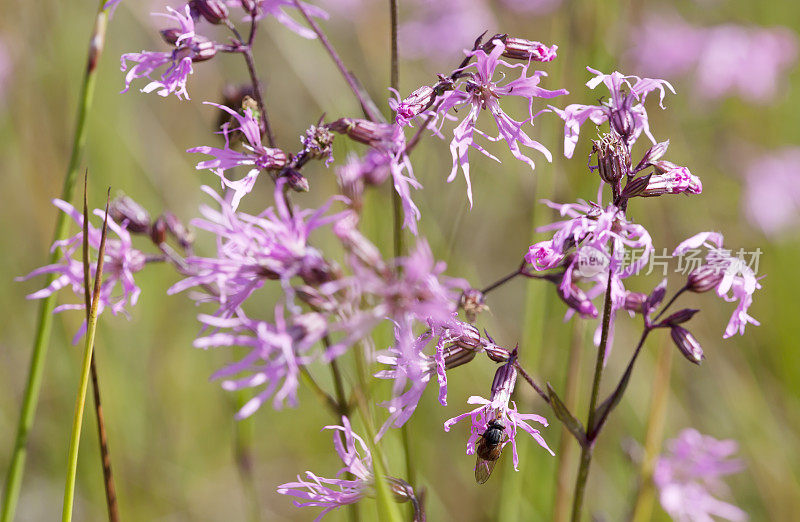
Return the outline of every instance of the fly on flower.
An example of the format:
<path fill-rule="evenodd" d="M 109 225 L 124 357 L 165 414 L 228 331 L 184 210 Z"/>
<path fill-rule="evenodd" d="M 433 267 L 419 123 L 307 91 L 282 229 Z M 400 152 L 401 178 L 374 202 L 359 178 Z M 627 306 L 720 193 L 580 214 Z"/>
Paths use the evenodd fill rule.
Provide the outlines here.
<path fill-rule="evenodd" d="M 482 484 L 487 481 L 501 455 L 505 436 L 505 428 L 502 423 L 497 420 L 493 420 L 489 422 L 486 430 L 481 436 L 476 449 L 475 479 L 478 484 Z"/>

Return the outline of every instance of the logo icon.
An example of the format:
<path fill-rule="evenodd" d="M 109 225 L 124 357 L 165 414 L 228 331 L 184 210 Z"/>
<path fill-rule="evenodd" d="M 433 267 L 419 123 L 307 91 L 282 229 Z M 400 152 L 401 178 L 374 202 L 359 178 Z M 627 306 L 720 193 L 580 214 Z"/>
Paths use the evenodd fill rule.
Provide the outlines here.
<path fill-rule="evenodd" d="M 575 273 L 581 277 L 590 278 L 606 271 L 609 265 L 609 257 L 605 252 L 591 246 L 587 246 L 580 249 L 577 254 L 578 258 Z"/>

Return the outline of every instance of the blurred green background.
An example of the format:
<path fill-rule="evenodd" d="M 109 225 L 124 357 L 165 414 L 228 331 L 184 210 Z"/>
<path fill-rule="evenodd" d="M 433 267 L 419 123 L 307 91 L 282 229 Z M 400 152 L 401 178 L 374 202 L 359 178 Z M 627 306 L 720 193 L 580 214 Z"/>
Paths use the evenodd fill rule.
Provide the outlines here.
<path fill-rule="evenodd" d="M 780 95 L 765 106 L 734 97 L 708 104 L 693 98 L 690 80 L 674 78 L 678 95 L 667 98 L 667 112 L 650 108 L 655 137 L 672 140 L 668 157 L 701 177 L 705 189 L 701 196 L 651 199 L 631 205 L 630 216 L 648 227 L 658 248 L 672 249 L 682 239 L 702 230 L 722 230 L 729 246 L 763 249 L 759 273 L 767 275 L 750 311 L 763 323 L 728 341 L 720 338 L 733 307 L 711 295 L 691 296 L 682 303 L 700 305 L 704 312 L 691 325 L 708 358 L 700 368 L 674 357 L 664 437 L 690 426 L 715 437 L 738 439 L 748 471 L 730 478 L 730 499 L 757 520 L 794 520 L 800 510 L 800 323 L 798 313 L 800 237 L 794 230 L 775 239 L 749 224 L 741 212 L 743 150 L 767 151 L 800 143 L 800 79 L 794 66 Z M 262 520 L 310 520 L 318 510 L 295 507 L 274 488 L 308 469 L 330 477 L 341 465 L 322 426 L 335 421 L 306 388 L 300 389 L 301 408 L 275 411 L 265 405 L 243 426 L 232 420 L 237 398 L 207 377 L 234 356 L 229 350 L 203 351 L 192 348 L 197 310 L 185 295 L 167 297 L 164 292 L 178 277 L 168 266 L 151 266 L 137 277 L 143 295 L 129 318 L 102 315 L 96 351 L 121 514 L 124 520 L 248 520 L 250 511 L 235 459 L 237 442 L 250 437 L 255 488 Z M 22 2 L 0 1 L 0 41 L 9 65 L 0 80 L 0 157 L 3 163 L 0 252 L 0 413 L 0 470 L 7 467 L 29 363 L 37 304 L 24 298 L 43 283 L 13 281 L 45 262 L 56 211 L 49 201 L 59 193 L 72 140 L 75 109 L 96 2 Z M 225 81 L 246 81 L 246 72 L 236 56 L 197 65 L 189 83 L 190 102 L 139 93 L 140 82 L 123 96 L 119 54 L 163 47 L 155 29 L 163 27 L 147 13 L 160 8 L 159 2 L 123 2 L 110 25 L 91 117 L 86 165 L 91 173 L 90 201 L 97 208 L 108 185 L 133 197 L 156 215 L 167 208 L 188 221 L 205 199 L 198 186 L 217 183 L 211 172 L 197 171 L 187 147 L 216 143 L 211 131 L 217 114 L 200 102 L 217 99 Z M 471 153 L 475 207 L 468 210 L 463 179 L 446 184 L 451 162 L 446 143 L 428 138 L 413 154 L 416 175 L 426 188 L 413 194 L 422 212 L 421 230 L 449 271 L 481 287 L 513 269 L 535 236 L 533 228 L 552 218 L 538 199 L 561 201 L 595 197 L 596 180 L 585 171 L 586 145 L 595 132 L 588 124 L 573 161 L 561 156 L 562 124 L 553 114 L 538 117 L 534 134 L 554 152 L 552 165 L 538 157 L 535 174 L 505 153 L 502 166 Z M 515 473 L 506 454 L 488 484 L 475 486 L 472 457 L 464 455 L 465 425 L 444 434 L 441 422 L 467 409 L 466 397 L 488 393 L 494 368 L 483 358 L 451 373 L 447 408 L 437 404 L 435 391 L 428 390 L 410 425 L 413 453 L 427 496 L 428 520 L 545 520 L 551 518 L 557 462 L 529 440 L 521 440 L 522 469 Z M 521 14 L 496 1 L 487 4 L 494 17 L 485 29 L 560 45 L 558 60 L 540 67 L 549 73 L 542 86 L 571 90 L 556 104 L 591 103 L 602 94 L 585 89 L 586 66 L 637 74 L 623 62 L 632 28 L 647 12 L 663 7 L 650 2 L 566 2 L 550 12 Z M 266 86 L 268 107 L 279 145 L 293 151 L 301 133 L 324 112 L 329 118 L 358 114 L 357 106 L 318 42 L 303 40 L 271 20 L 264 23 L 255 55 Z M 584 417 L 594 355 L 589 339 L 595 324 L 561 323 L 565 308 L 548 286 L 520 281 L 494 292 L 478 322 L 502 345 L 520 344 L 521 360 L 538 377 L 563 390 L 569 343 L 581 342 L 580 417 Z M 53 520 L 60 513 L 69 433 L 82 353 L 69 342 L 82 317 L 71 311 L 56 317 L 17 520 Z M 638 466 L 626 456 L 624 440 L 643 442 L 658 348 L 670 344 L 661 332 L 648 341 L 625 398 L 598 443 L 588 485 L 587 508 L 609 520 L 623 520 L 633 501 Z M 323 24 L 333 43 L 384 110 L 389 73 L 388 16 L 386 2 L 365 2 Z M 676 3 L 684 18 L 699 26 L 729 22 L 770 26 L 800 19 L 800 6 L 788 1 L 763 3 L 731 1 Z M 105 507 L 93 415 L 87 413 L 79 463 L 76 520 L 103 520 Z M 388 255 L 392 245 L 388 186 L 367 197 L 365 229 Z M 400 73 L 401 93 L 406 94 L 458 64 L 460 55 L 446 60 L 403 60 Z M 603 389 L 608 391 L 626 363 L 640 323 L 621 317 Z M 305 170 L 313 190 L 296 198 L 299 205 L 316 206 L 336 189 L 333 173 L 316 164 Z M 521 382 L 518 391 L 519 410 L 539 412 L 554 421 L 541 433 L 558 454 L 561 425 Z M 262 178 L 243 208 L 254 211 L 271 202 L 271 185 Z M 404 472 L 398 433 L 385 440 L 391 472 Z M 358 148 L 338 139 L 337 161 Z M 328 387 L 328 370 L 320 365 L 310 371 Z M 658 280 L 652 275 L 632 284 L 642 291 Z M 401 2 L 403 19 L 414 17 L 414 5 Z M 210 238 L 200 235 L 198 251 L 211 252 Z M 469 46 L 477 34 L 464 33 L 456 48 Z M 366 520 L 375 516 L 371 500 L 361 510 Z M 347 382 L 355 379 L 349 357 L 345 369 Z M 344 509 L 327 517 L 345 521 Z M 653 520 L 668 519 L 658 506 Z"/>

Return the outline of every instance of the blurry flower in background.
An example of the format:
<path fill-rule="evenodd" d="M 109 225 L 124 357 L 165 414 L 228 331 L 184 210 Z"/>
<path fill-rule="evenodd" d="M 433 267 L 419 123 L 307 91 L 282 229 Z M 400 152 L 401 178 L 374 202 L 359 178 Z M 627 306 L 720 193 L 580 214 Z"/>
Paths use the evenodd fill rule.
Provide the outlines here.
<path fill-rule="evenodd" d="M 10 83 L 13 65 L 12 59 L 9 48 L 5 42 L 0 39 L 0 102 L 2 102 L 5 98 L 6 91 Z"/>
<path fill-rule="evenodd" d="M 747 218 L 771 237 L 792 232 L 800 222 L 800 147 L 786 147 L 763 155 L 751 161 L 745 172 L 745 188 L 742 201 Z"/>
<path fill-rule="evenodd" d="M 293 502 L 299 507 L 308 506 L 325 508 L 315 520 L 319 520 L 330 511 L 345 505 L 356 503 L 369 493 L 373 480 L 371 454 L 364 440 L 352 430 L 349 418 L 342 416 L 342 426 L 334 425 L 326 426 L 322 429 L 336 430 L 333 439 L 334 447 L 345 466 L 335 475 L 338 477 L 345 473 L 352 474 L 352 479 L 339 478 L 331 479 L 320 477 L 310 471 L 306 471 L 306 480 L 297 475 L 298 482 L 291 482 L 280 485 L 277 489 L 278 493 L 297 497 L 301 499 Z"/>
<path fill-rule="evenodd" d="M 502 5 L 516 12 L 539 15 L 543 15 L 551 12 L 560 6 L 563 0 L 502 0 Z"/>
<path fill-rule="evenodd" d="M 258 14 L 257 18 L 263 18 L 265 14 L 273 17 L 282 25 L 303 38 L 314 39 L 317 37 L 313 30 L 308 28 L 302 23 L 298 22 L 285 11 L 286 7 L 293 10 L 297 8 L 292 0 L 259 0 L 258 5 L 262 14 Z M 308 15 L 312 17 L 327 20 L 329 16 L 327 12 L 320 8 L 305 2 L 300 2 L 303 8 Z M 229 0 L 229 4 L 233 6 L 243 6 L 241 0 Z M 303 15 L 298 15 L 301 19 Z"/>
<path fill-rule="evenodd" d="M 745 512 L 733 505 L 717 499 L 715 495 L 725 494 L 728 490 L 721 477 L 742 471 L 744 466 L 741 460 L 730 458 L 738 451 L 738 444 L 732 440 L 718 440 L 700 433 L 693 429 L 685 429 L 674 439 L 667 442 L 667 452 L 658 458 L 654 471 L 653 480 L 659 492 L 660 503 L 664 509 L 674 520 L 682 522 L 710 522 L 713 515 L 730 521 L 743 521 L 748 518 Z"/>
<path fill-rule="evenodd" d="M 693 26 L 674 13 L 664 15 L 650 15 L 633 34 L 630 57 L 635 68 L 643 73 L 672 78 L 694 71 L 695 91 L 698 97 L 712 99 L 736 95 L 753 102 L 769 102 L 777 95 L 784 76 L 797 60 L 798 44 L 796 33 L 784 27 L 767 28 L 729 24 L 707 27 Z"/>
<path fill-rule="evenodd" d="M 133 306 L 137 303 L 140 291 L 133 278 L 133 274 L 143 269 L 146 262 L 145 254 L 132 247 L 131 237 L 127 229 L 127 220 L 118 225 L 109 215 L 108 229 L 119 238 L 107 237 L 105 248 L 105 258 L 103 268 L 103 278 L 98 299 L 98 315 L 107 307 L 111 308 L 112 314 L 126 313 L 125 307 L 129 304 Z M 84 274 L 82 258 L 83 231 L 71 237 L 54 242 L 51 250 L 61 249 L 61 262 L 39 268 L 24 277 L 16 278 L 20 281 L 44 274 L 52 274 L 56 277 L 49 286 L 27 296 L 30 299 L 39 299 L 47 297 L 65 287 L 71 287 L 73 293 L 81 298 L 80 304 L 65 304 L 54 308 L 54 314 L 66 310 L 85 310 Z M 68 203 L 55 198 L 53 204 L 72 218 L 82 230 L 83 226 L 83 215 Z M 103 231 L 88 224 L 88 242 L 90 251 L 98 251 Z M 74 344 L 85 333 L 86 325 L 85 321 L 73 339 Z M 96 263 L 90 261 L 90 278 L 94 278 L 96 271 Z M 95 209 L 94 214 L 101 218 L 105 218 L 105 210 Z M 121 286 L 122 294 L 115 294 L 117 284 Z"/>
<path fill-rule="evenodd" d="M 492 11 L 483 0 L 414 0 L 408 4 L 415 4 L 413 9 L 409 9 L 410 17 L 405 17 L 399 29 L 399 51 L 405 58 L 432 60 L 439 63 L 448 63 L 465 48 L 471 45 L 475 36 L 494 29 L 496 24 Z"/>

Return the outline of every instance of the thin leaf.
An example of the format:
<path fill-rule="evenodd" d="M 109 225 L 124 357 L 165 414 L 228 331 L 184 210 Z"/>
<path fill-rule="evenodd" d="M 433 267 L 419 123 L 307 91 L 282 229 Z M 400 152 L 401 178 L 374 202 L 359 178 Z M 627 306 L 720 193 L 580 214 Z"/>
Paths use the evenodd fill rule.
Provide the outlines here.
<path fill-rule="evenodd" d="M 559 397 L 548 381 L 547 387 L 550 403 L 556 416 L 583 447 L 587 442 L 586 433 L 580 421 L 571 413 L 567 407 Z"/>

